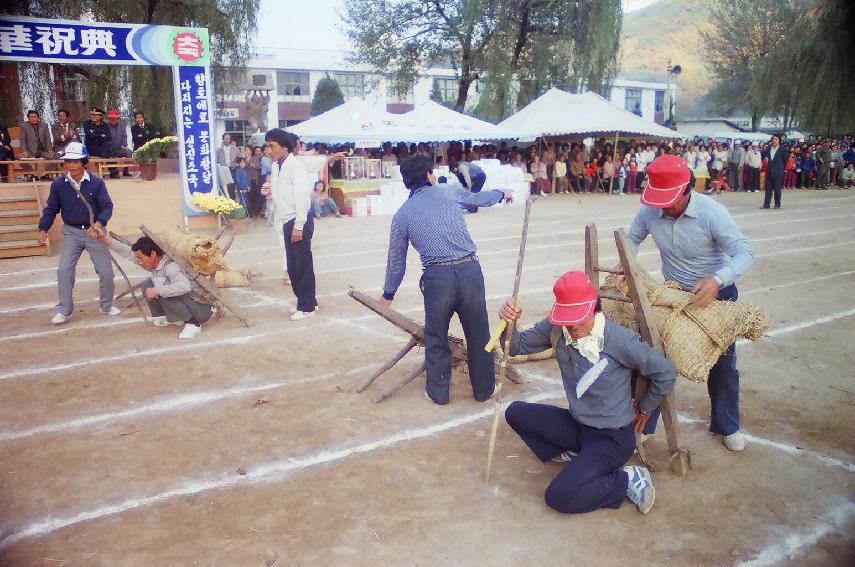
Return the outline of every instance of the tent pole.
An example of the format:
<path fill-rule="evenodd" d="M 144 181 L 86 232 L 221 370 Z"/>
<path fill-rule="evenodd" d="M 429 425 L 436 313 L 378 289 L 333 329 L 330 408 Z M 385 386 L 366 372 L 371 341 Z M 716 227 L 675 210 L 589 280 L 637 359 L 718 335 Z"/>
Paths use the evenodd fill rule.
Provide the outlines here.
<path fill-rule="evenodd" d="M 615 132 L 615 141 L 613 151 L 613 173 L 610 179 L 609 189 L 609 193 L 612 194 L 615 174 L 617 170 L 618 144 L 619 136 L 619 132 Z"/>

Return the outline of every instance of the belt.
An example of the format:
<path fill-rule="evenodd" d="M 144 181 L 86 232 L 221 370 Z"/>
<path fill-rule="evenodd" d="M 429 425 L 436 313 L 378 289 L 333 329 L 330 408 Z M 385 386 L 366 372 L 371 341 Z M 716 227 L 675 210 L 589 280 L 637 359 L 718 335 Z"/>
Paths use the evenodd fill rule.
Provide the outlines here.
<path fill-rule="evenodd" d="M 67 227 L 68 226 L 72 228 L 83 230 L 85 230 L 89 229 L 91 225 L 88 223 L 77 224 L 65 223 Z"/>
<path fill-rule="evenodd" d="M 465 257 L 454 260 L 429 264 L 429 266 L 441 266 L 456 265 L 471 262 L 478 262 L 477 256 L 473 254 Z"/>

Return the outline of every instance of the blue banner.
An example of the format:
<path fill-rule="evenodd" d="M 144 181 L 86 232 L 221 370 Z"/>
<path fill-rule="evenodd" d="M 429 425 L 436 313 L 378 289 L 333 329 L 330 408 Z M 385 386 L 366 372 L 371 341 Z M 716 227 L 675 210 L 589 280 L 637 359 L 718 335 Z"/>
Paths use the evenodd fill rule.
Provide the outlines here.
<path fill-rule="evenodd" d="M 19 16 L 0 15 L 0 60 L 29 61 L 51 63 L 150 65 L 177 66 L 185 65 L 206 66 L 210 61 L 210 49 L 207 29 L 187 27 L 39 19 Z"/>
<path fill-rule="evenodd" d="M 174 68 L 175 98 L 179 145 L 182 151 L 181 171 L 184 182 L 184 203 L 185 215 L 196 215 L 202 212 L 193 204 L 192 193 L 205 193 L 216 192 L 215 157 L 212 150 L 215 146 L 211 139 L 211 119 L 210 93 L 207 68 L 183 66 Z"/>

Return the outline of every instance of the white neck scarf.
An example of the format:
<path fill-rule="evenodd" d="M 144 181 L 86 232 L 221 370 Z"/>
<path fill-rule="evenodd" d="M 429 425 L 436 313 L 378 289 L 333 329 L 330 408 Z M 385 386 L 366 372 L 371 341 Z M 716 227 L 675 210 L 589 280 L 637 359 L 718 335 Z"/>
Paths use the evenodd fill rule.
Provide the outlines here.
<path fill-rule="evenodd" d="M 598 361 L 604 344 L 604 336 L 605 318 L 602 312 L 595 313 L 593 328 L 589 334 L 577 340 L 571 337 L 566 327 L 562 327 L 565 340 L 569 346 L 574 348 L 591 363 L 595 365 Z"/>

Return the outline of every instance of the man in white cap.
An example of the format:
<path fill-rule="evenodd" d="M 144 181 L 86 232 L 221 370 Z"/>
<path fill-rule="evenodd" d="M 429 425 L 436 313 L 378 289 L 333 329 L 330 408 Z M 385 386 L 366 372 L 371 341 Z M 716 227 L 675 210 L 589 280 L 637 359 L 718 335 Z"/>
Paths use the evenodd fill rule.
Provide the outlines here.
<path fill-rule="evenodd" d="M 109 250 L 97 239 L 112 215 L 113 205 L 103 180 L 85 170 L 89 155 L 86 148 L 81 142 L 72 142 L 67 145 L 63 156 L 65 175 L 54 180 L 39 225 L 39 243 L 44 244 L 47 239 L 47 232 L 52 225 L 57 214 L 61 213 L 63 239 L 57 275 L 59 298 L 56 314 L 51 318 L 54 324 L 65 323 L 71 316 L 73 309 L 73 292 L 77 263 L 84 249 L 89 253 L 99 279 L 100 307 L 103 314 L 120 315 L 122 310 L 113 305 L 114 277 Z M 89 209 L 78 196 L 78 190 L 91 208 L 91 220 Z"/>
<path fill-rule="evenodd" d="M 641 339 L 636 332 L 607 320 L 601 311 L 598 294 L 584 272 L 572 271 L 561 276 L 554 286 L 555 303 L 548 317 L 520 334 L 514 326 L 509 354 L 533 354 L 553 347 L 569 405 L 568 409 L 545 404 L 515 401 L 506 409 L 505 416 L 508 423 L 543 463 L 551 460 L 567 463 L 545 491 L 546 504 L 561 513 L 584 513 L 603 508 L 619 508 L 626 497 L 644 514 L 650 513 L 656 495 L 649 470 L 638 466 L 624 466 L 636 449 L 635 432 L 644 428 L 650 414 L 672 390 L 676 381 L 676 370 L 674 365 Z M 631 397 L 630 382 L 634 370 L 650 379 L 647 390 L 635 405 Z M 507 321 L 517 320 L 523 311 L 508 300 L 500 311 L 500 317 Z"/>
<path fill-rule="evenodd" d="M 710 197 L 692 191 L 693 177 L 685 162 L 675 156 L 666 155 L 658 158 L 648 167 L 648 184 L 641 196 L 642 207 L 631 224 L 627 234 L 635 252 L 648 235 L 652 236 L 660 254 L 664 280 L 677 282 L 683 290 L 694 293 L 693 307 L 703 308 L 715 300 L 736 301 L 738 293 L 735 283 L 755 262 L 756 253 L 725 207 Z M 710 371 L 707 383 L 711 404 L 710 432 L 721 436 L 726 447 L 733 451 L 743 451 L 745 439 L 739 430 L 739 373 L 736 367 L 735 344 L 731 344 Z M 643 433 L 653 434 L 659 413 L 657 408 Z"/>

